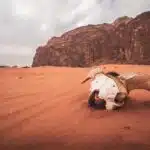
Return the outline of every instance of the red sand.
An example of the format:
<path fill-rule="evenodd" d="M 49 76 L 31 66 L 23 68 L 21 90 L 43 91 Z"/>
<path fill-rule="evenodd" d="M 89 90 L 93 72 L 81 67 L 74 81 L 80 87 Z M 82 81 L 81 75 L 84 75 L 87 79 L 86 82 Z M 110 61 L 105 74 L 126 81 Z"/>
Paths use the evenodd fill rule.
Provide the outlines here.
<path fill-rule="evenodd" d="M 149 117 L 150 113 L 150 92 L 142 90 L 133 91 L 131 95 L 133 102 L 129 108 L 121 110 L 120 112 L 108 112 L 100 110 L 92 110 L 87 107 L 87 103 L 89 82 L 83 85 L 80 84 L 81 80 L 86 76 L 89 69 L 57 67 L 40 67 L 38 68 L 10 68 L 0 69 L 0 103 L 1 101 L 0 110 L 0 150 L 58 150 L 56 149 L 63 150 L 107 150 L 111 149 L 120 150 L 129 150 L 133 149 L 138 150 L 143 150 L 150 149 L 150 121 Z M 114 65 L 105 65 L 105 70 L 114 70 L 122 72 L 133 71 L 146 73 L 150 74 L 150 66 Z"/>

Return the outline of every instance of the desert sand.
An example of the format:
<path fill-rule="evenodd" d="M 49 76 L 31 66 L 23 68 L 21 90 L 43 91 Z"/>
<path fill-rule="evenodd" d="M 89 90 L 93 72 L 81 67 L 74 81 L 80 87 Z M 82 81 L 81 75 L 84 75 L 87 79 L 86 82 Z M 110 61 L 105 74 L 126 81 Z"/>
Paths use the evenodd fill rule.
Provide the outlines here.
<path fill-rule="evenodd" d="M 87 74 L 89 70 L 89 68 L 49 67 L 38 67 L 36 68 L 1 68 L 0 71 L 0 144 L 0 150 L 83 150 L 129 150 L 133 149 L 138 150 L 146 150 L 150 149 L 150 92 L 142 90 L 136 90 L 131 92 L 132 103 L 127 107 L 119 111 L 112 112 L 108 112 L 104 110 L 95 110 L 88 108 L 87 103 L 90 81 L 82 85 L 80 83 Z M 103 65 L 106 71 L 111 70 L 115 70 L 121 72 L 125 72 L 132 71 L 146 73 L 150 74 L 150 66 L 134 65 Z"/>

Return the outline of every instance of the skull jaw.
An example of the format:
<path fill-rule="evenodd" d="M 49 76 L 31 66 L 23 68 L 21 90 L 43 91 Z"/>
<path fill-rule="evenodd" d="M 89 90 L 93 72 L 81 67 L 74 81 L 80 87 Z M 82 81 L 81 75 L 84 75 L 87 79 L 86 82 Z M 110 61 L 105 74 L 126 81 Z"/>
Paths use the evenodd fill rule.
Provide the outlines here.
<path fill-rule="evenodd" d="M 103 100 L 105 101 L 105 109 L 108 110 L 116 110 L 122 107 L 123 107 L 126 102 L 127 94 L 125 93 L 120 92 L 116 94 L 116 95 L 115 99 L 111 101 L 109 100 L 104 100 L 104 99 L 99 97 L 99 90 L 95 90 L 94 99 L 95 99 L 95 103 L 97 103 Z"/>
<path fill-rule="evenodd" d="M 107 101 L 106 104 L 106 110 L 116 110 L 118 108 L 124 107 L 125 103 L 126 104 L 128 96 L 127 93 L 120 92 L 118 93 L 117 94 L 114 101 Z"/>
<path fill-rule="evenodd" d="M 115 110 L 119 108 L 123 107 L 124 103 L 120 104 L 116 104 L 115 102 L 107 102 L 105 107 L 107 111 L 108 110 Z"/>

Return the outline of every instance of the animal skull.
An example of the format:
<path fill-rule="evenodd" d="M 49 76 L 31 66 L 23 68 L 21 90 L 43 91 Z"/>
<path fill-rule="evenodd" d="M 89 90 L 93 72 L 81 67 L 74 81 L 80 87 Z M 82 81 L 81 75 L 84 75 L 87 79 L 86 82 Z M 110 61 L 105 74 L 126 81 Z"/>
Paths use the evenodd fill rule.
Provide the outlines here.
<path fill-rule="evenodd" d="M 120 93 L 121 93 L 121 92 L 118 87 L 115 81 L 107 76 L 105 74 L 101 68 L 97 68 L 92 70 L 91 70 L 86 78 L 81 82 L 82 84 L 91 79 L 92 79 L 90 89 L 91 94 L 94 90 L 100 91 L 99 92 L 98 96 L 100 99 L 104 99 L 106 102 L 106 109 L 108 110 L 112 110 L 116 108 L 116 107 L 120 107 L 124 105 L 123 97 L 122 98 L 117 96 L 119 92 Z M 116 96 L 119 100 L 120 101 L 114 101 L 116 100 Z M 119 94 L 123 96 L 124 96 L 124 94 Z"/>

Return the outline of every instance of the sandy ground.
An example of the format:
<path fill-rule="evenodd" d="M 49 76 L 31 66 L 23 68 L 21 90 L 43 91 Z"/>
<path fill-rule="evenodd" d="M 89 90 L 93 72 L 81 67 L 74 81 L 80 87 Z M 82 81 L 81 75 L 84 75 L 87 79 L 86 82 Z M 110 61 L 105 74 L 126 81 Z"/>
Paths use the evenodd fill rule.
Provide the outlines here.
<path fill-rule="evenodd" d="M 86 76 L 89 69 L 88 68 L 80 69 L 82 68 L 48 67 L 40 67 L 38 68 L 10 68 L 0 69 L 0 146 L 0 150 L 69 150 L 112 150 L 112 149 L 119 150 L 129 150 L 133 149 L 138 150 L 146 150 L 150 149 L 150 92 L 139 90 L 133 91 L 130 96 L 131 96 L 133 100 L 131 106 L 118 112 L 107 112 L 103 110 L 93 110 L 88 108 L 87 105 L 89 82 L 83 85 L 80 84 L 81 80 Z M 115 70 L 121 72 L 135 71 L 136 72 L 142 72 L 150 74 L 150 66 L 114 65 L 105 65 L 105 70 Z"/>

